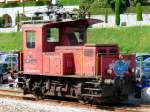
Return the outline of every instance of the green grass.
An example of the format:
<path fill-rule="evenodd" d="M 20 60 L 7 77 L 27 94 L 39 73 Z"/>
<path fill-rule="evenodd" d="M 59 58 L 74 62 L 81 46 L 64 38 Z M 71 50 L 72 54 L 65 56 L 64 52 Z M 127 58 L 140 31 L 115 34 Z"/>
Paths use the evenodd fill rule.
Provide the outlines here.
<path fill-rule="evenodd" d="M 27 1 L 23 3 L 21 2 L 8 2 L 7 4 L 3 3 L 0 3 L 0 8 L 4 8 L 13 7 L 23 7 L 23 5 L 26 6 L 37 6 L 37 2 L 35 1 Z M 43 3 L 39 4 L 40 6 L 47 5 L 48 4 L 48 0 L 38 0 Z"/>
<path fill-rule="evenodd" d="M 144 26 L 140 27 L 141 26 L 137 27 L 125 27 L 111 28 L 107 28 L 89 29 L 88 32 L 88 43 L 106 44 L 118 44 L 121 50 L 121 52 L 125 53 L 130 52 L 149 52 L 150 54 L 150 26 Z M 13 50 L 17 50 L 22 49 L 22 33 L 20 32 L 18 33 L 0 33 L 0 50 L 7 51 Z"/>
<path fill-rule="evenodd" d="M 101 14 L 105 14 L 105 12 L 106 8 L 94 7 L 93 6 L 90 10 L 91 14 L 96 15 Z M 136 11 L 135 7 L 128 7 L 126 11 L 124 12 L 127 13 L 136 13 Z M 150 6 L 142 6 L 142 12 L 145 13 L 149 13 L 150 11 Z M 108 14 L 114 14 L 114 12 L 111 8 L 107 8 L 108 10 Z"/>
<path fill-rule="evenodd" d="M 92 15 L 96 15 L 100 14 L 104 15 L 106 10 L 106 8 L 103 8 L 94 7 L 90 8 L 90 11 Z M 107 8 L 108 12 L 108 14 L 114 14 L 114 12 L 111 8 Z"/>
<path fill-rule="evenodd" d="M 0 50 L 5 51 L 15 50 L 19 50 L 22 49 L 22 33 L 20 32 L 14 32 L 12 33 L 0 33 Z"/>
<path fill-rule="evenodd" d="M 80 1 L 81 0 L 60 0 L 60 3 L 63 5 L 79 5 Z"/>
<path fill-rule="evenodd" d="M 88 30 L 88 42 L 91 43 L 112 44 L 118 44 L 121 50 L 121 52 L 125 53 L 130 52 L 150 52 L 150 26 L 146 26 L 140 27 L 140 26 L 138 27 L 133 27 L 117 28 L 108 28 L 96 29 L 92 29 Z"/>

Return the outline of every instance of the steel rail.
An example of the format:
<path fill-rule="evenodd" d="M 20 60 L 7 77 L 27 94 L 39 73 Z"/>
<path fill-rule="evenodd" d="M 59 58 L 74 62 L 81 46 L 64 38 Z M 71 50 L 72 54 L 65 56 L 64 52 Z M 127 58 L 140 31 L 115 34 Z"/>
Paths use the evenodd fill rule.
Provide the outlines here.
<path fill-rule="evenodd" d="M 59 104 L 65 106 L 69 106 L 81 108 L 87 108 L 85 109 L 96 110 L 94 111 L 99 112 L 101 110 L 111 111 L 118 112 L 143 112 L 142 109 L 142 108 L 146 108 L 150 110 L 150 105 L 142 105 L 133 107 L 124 105 L 122 106 L 113 106 L 113 104 L 111 105 L 98 105 L 92 104 L 94 105 L 90 104 L 82 104 L 75 101 L 69 101 L 71 100 L 66 101 L 58 99 L 46 99 L 38 100 L 32 95 L 25 95 L 24 96 L 23 91 L 22 91 L 18 89 L 10 89 L 2 87 L 0 87 L 0 97 L 6 97 L 16 99 L 26 100 L 30 100 L 40 103 L 47 104 L 51 105 L 50 104 L 58 105 Z"/>

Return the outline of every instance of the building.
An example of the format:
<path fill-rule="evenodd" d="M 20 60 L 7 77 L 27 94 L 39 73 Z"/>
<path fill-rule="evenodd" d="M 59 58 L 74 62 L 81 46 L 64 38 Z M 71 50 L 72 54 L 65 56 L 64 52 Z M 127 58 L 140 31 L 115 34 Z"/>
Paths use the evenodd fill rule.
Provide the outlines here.
<path fill-rule="evenodd" d="M 50 20 L 48 19 L 53 18 L 53 15 L 51 14 L 46 13 L 48 12 L 52 12 L 52 9 L 55 13 L 55 10 L 59 12 L 59 13 L 70 12 L 72 9 L 77 8 L 79 7 L 77 6 L 65 6 L 60 8 L 55 4 L 57 4 L 57 0 L 52 0 L 51 3 L 53 4 L 51 8 L 49 8 L 46 6 L 34 6 L 20 7 L 16 7 L 4 8 L 0 8 L 0 16 L 1 20 L 0 21 L 2 20 L 2 25 L 0 25 L 1 26 L 3 27 L 0 28 L 0 32 L 11 31 L 15 31 L 17 30 L 16 26 L 18 13 L 21 15 L 25 15 L 25 17 L 27 17 L 31 19 L 35 18 L 37 16 L 36 14 L 41 15 L 39 16 L 43 19 L 41 20 Z M 13 1 L 18 2 L 16 1 L 22 2 L 22 0 L 7 0 L 7 2 L 11 1 L 15 2 Z M 6 3 L 5 0 L 0 0 L 0 2 L 2 2 Z M 36 1 L 38 0 L 33 0 Z"/>

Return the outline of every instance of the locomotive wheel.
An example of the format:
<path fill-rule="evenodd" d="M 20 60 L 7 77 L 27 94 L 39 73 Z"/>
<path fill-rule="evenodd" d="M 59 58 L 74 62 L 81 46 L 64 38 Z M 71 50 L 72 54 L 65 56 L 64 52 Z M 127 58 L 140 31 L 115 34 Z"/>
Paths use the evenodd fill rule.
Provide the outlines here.
<path fill-rule="evenodd" d="M 82 104 L 88 104 L 89 102 L 89 98 L 88 98 L 84 96 L 80 96 L 78 99 L 78 103 L 79 102 Z"/>
<path fill-rule="evenodd" d="M 3 84 L 3 76 L 0 76 L 0 84 Z"/>
<path fill-rule="evenodd" d="M 35 99 L 36 101 L 41 100 L 42 100 L 46 97 L 35 95 Z"/>

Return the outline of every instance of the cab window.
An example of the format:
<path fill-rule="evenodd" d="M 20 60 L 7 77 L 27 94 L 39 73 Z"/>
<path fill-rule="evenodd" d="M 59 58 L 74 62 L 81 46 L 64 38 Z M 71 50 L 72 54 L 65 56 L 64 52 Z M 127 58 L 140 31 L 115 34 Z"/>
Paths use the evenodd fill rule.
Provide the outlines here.
<path fill-rule="evenodd" d="M 28 31 L 27 34 L 27 42 L 26 45 L 27 43 L 27 48 L 35 48 L 35 32 L 31 31 Z"/>
<path fill-rule="evenodd" d="M 84 36 L 84 32 L 82 31 L 75 31 L 73 32 L 67 32 L 66 34 L 69 39 L 71 45 L 82 45 Z"/>
<path fill-rule="evenodd" d="M 74 32 L 76 38 L 78 43 L 79 44 L 83 42 L 84 33 L 80 31 L 81 32 Z"/>
<path fill-rule="evenodd" d="M 101 55 L 106 55 L 106 49 L 99 49 L 98 54 Z"/>
<path fill-rule="evenodd" d="M 49 42 L 59 42 L 59 29 L 57 28 L 48 28 L 46 31 L 46 41 Z"/>
<path fill-rule="evenodd" d="M 118 50 L 116 49 L 110 49 L 109 51 L 110 55 L 114 55 L 118 53 Z"/>

